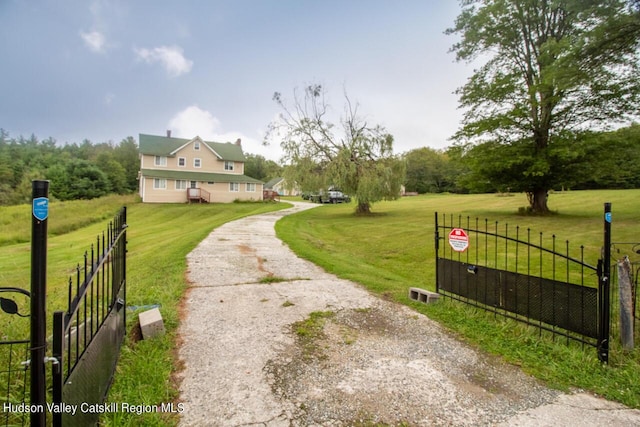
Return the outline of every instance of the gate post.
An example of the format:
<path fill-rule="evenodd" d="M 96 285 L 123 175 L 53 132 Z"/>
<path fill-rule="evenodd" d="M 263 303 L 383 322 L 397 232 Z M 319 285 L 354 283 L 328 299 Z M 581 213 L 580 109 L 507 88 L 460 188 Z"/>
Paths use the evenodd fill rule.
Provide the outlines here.
<path fill-rule="evenodd" d="M 603 363 L 608 363 L 609 351 L 610 319 L 610 283 L 611 261 L 611 224 L 612 220 L 611 209 L 611 202 L 604 203 L 604 245 L 602 253 L 602 269 L 599 282 L 599 296 L 598 300 L 599 304 L 598 353 L 599 360 Z"/>
<path fill-rule="evenodd" d="M 30 413 L 30 426 L 45 426 L 46 421 L 46 387 L 45 366 L 46 344 L 46 279 L 47 257 L 47 231 L 49 207 L 48 191 L 49 187 L 49 181 L 35 180 L 32 183 L 32 229 L 31 252 L 31 296 L 30 301 L 31 305 L 30 320 L 31 335 L 30 344 L 31 348 L 30 361 L 31 378 L 30 383 L 30 404 L 43 409 Z"/>
<path fill-rule="evenodd" d="M 435 212 L 435 231 L 434 235 L 435 245 L 435 262 L 436 284 L 436 293 L 439 293 L 439 277 L 438 264 L 439 250 L 439 233 L 438 216 L 438 212 Z"/>

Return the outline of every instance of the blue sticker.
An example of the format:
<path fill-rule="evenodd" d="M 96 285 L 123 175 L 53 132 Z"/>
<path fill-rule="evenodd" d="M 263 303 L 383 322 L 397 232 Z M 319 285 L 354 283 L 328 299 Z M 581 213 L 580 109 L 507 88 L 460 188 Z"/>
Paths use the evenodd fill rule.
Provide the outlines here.
<path fill-rule="evenodd" d="M 49 211 L 48 206 L 49 199 L 45 197 L 41 197 L 33 199 L 33 216 L 38 220 L 42 221 L 47 220 Z"/>
<path fill-rule="evenodd" d="M 613 222 L 612 221 L 612 216 L 611 212 L 606 212 L 605 215 L 605 221 L 609 223 Z"/>

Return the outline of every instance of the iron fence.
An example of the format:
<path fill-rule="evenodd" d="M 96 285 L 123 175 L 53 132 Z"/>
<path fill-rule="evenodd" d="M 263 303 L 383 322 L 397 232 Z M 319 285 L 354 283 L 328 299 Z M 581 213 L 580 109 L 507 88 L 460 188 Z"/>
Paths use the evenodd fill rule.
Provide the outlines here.
<path fill-rule="evenodd" d="M 599 290 L 605 271 L 604 263 L 597 261 L 594 265 L 585 261 L 585 247 L 572 248 L 568 241 L 559 242 L 554 235 L 549 238 L 530 229 L 524 229 L 486 220 L 441 215 L 435 213 L 436 289 L 442 295 L 527 324 L 567 339 L 598 348 L 601 360 L 608 361 L 608 332 L 601 325 L 604 304 L 609 304 L 601 298 L 606 291 Z M 441 240 L 449 239 L 449 244 L 441 247 Z"/>
<path fill-rule="evenodd" d="M 53 413 L 53 425 L 96 425 L 100 412 L 91 410 L 104 401 L 113 377 L 126 327 L 126 208 L 122 208 L 110 224 L 107 231 L 97 238 L 89 253 L 85 253 L 83 265 L 77 265 L 75 277 L 69 279 L 68 308 L 65 312 L 59 311 L 54 313 L 53 332 L 53 401 L 53 405 L 75 405 L 79 410 L 74 415 L 62 411 Z"/>
<path fill-rule="evenodd" d="M 29 368 L 26 361 L 29 360 L 30 342 L 29 338 L 24 340 L 5 340 L 0 342 L 0 360 L 4 362 L 0 367 L 0 413 L 0 425 L 7 426 L 21 426 L 28 425 L 29 413 L 23 408 L 29 404 L 28 398 Z"/>
<path fill-rule="evenodd" d="M 0 382 L 0 425 L 9 426 L 24 425 L 28 424 L 29 414 L 22 408 L 29 403 L 27 399 L 28 395 L 28 385 L 30 380 L 28 363 L 30 350 L 30 342 L 29 338 L 20 339 L 10 336 L 10 331 L 6 330 L 0 333 Z M 8 294 L 7 297 L 0 296 L 0 308 L 5 315 L 16 316 L 13 320 L 20 322 L 29 322 L 18 318 L 29 318 L 22 306 L 28 306 L 29 291 L 14 287 L 0 287 L 0 294 Z M 27 331 L 26 325 L 17 325 L 13 329 Z M 22 294 L 22 301 L 15 302 L 17 294 Z"/>

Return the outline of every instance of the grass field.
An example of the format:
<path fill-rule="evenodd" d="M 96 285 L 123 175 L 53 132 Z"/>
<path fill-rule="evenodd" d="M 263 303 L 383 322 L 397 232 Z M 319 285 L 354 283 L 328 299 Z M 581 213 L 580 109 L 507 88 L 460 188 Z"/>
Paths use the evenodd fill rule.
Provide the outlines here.
<path fill-rule="evenodd" d="M 523 216 L 518 214 L 518 208 L 527 204 L 525 195 L 428 195 L 375 204 L 371 217 L 357 217 L 353 215 L 353 205 L 325 206 L 283 218 L 276 226 L 277 233 L 295 252 L 341 277 L 359 282 L 374 292 L 407 305 L 437 320 L 466 341 L 490 353 L 499 355 L 555 387 L 566 390 L 572 387 L 583 388 L 634 407 L 640 407 L 640 350 L 623 354 L 618 343 L 613 341 L 609 366 L 601 366 L 593 347 L 567 346 L 564 340 L 553 341 L 522 325 L 449 301 L 427 306 L 408 299 L 408 287 L 416 286 L 435 291 L 434 212 L 476 217 L 531 229 L 533 233 L 543 232 L 550 237 L 554 234 L 560 243 L 568 240 L 575 246 L 585 245 L 585 259 L 595 266 L 603 243 L 603 202 L 612 202 L 613 226 L 613 242 L 640 242 L 640 190 L 609 191 L 562 192 L 550 195 L 549 204 L 555 214 L 547 216 Z M 616 245 L 624 251 L 632 248 L 628 245 Z M 621 258 L 622 252 L 613 256 Z M 636 333 L 636 343 L 640 334 Z"/>
<path fill-rule="evenodd" d="M 462 339 L 492 354 L 498 354 L 555 387 L 563 389 L 574 387 L 584 388 L 634 407 L 640 407 L 640 351 L 623 354 L 612 342 L 611 364 L 600 366 L 594 350 L 551 341 L 524 327 L 445 300 L 433 306 L 418 304 L 408 299 L 406 289 L 412 285 L 434 290 L 434 261 L 433 234 L 434 212 L 469 215 L 531 228 L 586 247 L 587 256 L 597 258 L 602 244 L 603 202 L 613 202 L 613 242 L 640 240 L 640 190 L 554 193 L 548 202 L 556 214 L 545 217 L 518 216 L 518 208 L 526 204 L 525 195 L 428 195 L 375 204 L 372 216 L 358 217 L 353 215 L 354 205 L 327 205 L 285 218 L 277 223 L 277 233 L 293 250 L 339 276 L 359 282 L 375 293 L 408 305 L 439 321 Z M 48 312 L 63 308 L 68 277 L 91 243 L 123 204 L 128 205 L 128 306 L 160 304 L 167 332 L 163 338 L 137 342 L 130 333 L 123 349 L 108 401 L 138 404 L 157 404 L 177 399 L 177 388 L 172 375 L 180 369 L 176 356 L 180 301 L 186 288 L 186 255 L 215 227 L 240 217 L 282 208 L 285 204 L 173 205 L 139 204 L 131 197 L 51 204 L 49 224 Z M 29 288 L 29 261 L 30 206 L 0 208 L 0 285 Z M 118 414 L 105 416 L 101 425 L 175 425 L 176 417 L 165 414 Z M 24 319 L 0 313 L 0 335 L 25 335 Z M 128 315 L 130 329 L 138 316 Z M 16 299 L 20 306 L 29 308 L 27 302 Z"/>

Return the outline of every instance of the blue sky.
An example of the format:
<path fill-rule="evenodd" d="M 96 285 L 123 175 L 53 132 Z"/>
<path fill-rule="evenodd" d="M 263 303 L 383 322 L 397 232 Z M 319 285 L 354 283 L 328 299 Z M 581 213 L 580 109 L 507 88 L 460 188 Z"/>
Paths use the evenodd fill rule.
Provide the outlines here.
<path fill-rule="evenodd" d="M 276 144 L 266 148 L 261 145 L 266 126 L 281 112 L 271 97 L 276 90 L 291 100 L 294 90 L 314 82 L 324 85 L 336 115 L 342 111 L 344 89 L 369 123 L 383 124 L 395 139 L 395 149 L 398 153 L 425 146 L 439 149 L 449 145 L 448 138 L 457 130 L 461 116 L 454 90 L 463 85 L 472 71 L 470 66 L 457 62 L 448 49 L 457 39 L 443 34 L 461 10 L 455 0 L 321 0 L 197 0 L 170 1 L 160 0 L 0 0 L 0 55 L 2 66 L 0 82 L 0 126 L 13 137 L 35 135 L 41 139 L 52 137 L 60 143 L 90 141 L 95 143 L 119 140 L 142 133 L 163 135 L 170 128 L 175 136 L 189 138 L 198 135 L 209 141 L 227 142 L 242 138 L 244 151 L 277 160 L 280 153 Z"/>

